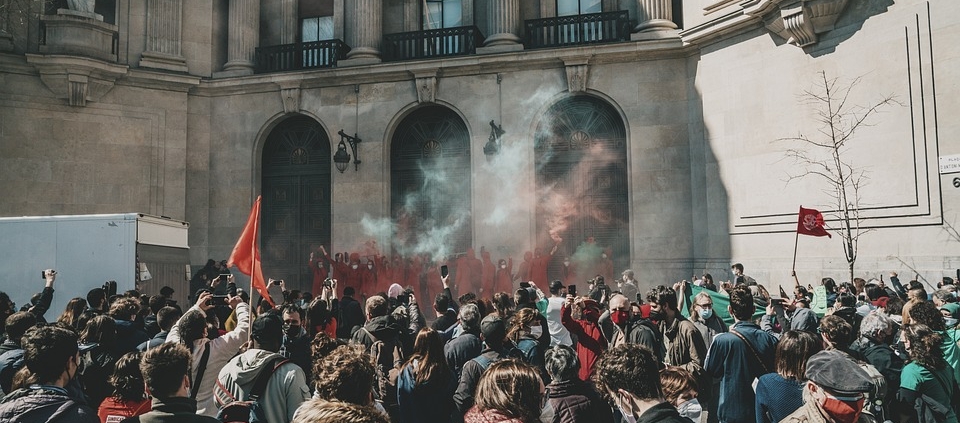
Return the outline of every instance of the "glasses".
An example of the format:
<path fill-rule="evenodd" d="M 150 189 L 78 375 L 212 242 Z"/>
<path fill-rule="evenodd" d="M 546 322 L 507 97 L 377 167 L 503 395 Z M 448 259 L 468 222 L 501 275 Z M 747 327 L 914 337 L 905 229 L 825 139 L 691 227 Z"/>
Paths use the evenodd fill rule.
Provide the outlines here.
<path fill-rule="evenodd" d="M 697 304 L 697 307 L 706 308 L 712 308 L 713 304 L 711 303 L 707 303 L 709 304 Z"/>

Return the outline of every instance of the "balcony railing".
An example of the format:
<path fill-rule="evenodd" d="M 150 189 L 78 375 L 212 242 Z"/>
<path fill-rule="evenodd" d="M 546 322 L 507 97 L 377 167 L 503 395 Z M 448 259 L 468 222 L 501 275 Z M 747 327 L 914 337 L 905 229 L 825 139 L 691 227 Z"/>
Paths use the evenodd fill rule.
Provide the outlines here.
<path fill-rule="evenodd" d="M 385 61 L 393 61 L 430 58 L 474 54 L 478 45 L 482 44 L 484 38 L 477 27 L 473 26 L 458 27 L 390 34 L 384 36 L 383 51 L 383 57 Z"/>
<path fill-rule="evenodd" d="M 630 41 L 631 22 L 627 11 L 609 12 L 530 20 L 525 20 L 525 49 L 531 49 Z"/>
<path fill-rule="evenodd" d="M 306 42 L 256 48 L 256 58 L 255 73 L 263 73 L 310 69 L 336 67 L 337 61 L 344 58 L 351 48 L 341 41 L 336 40 L 329 40 Z"/>

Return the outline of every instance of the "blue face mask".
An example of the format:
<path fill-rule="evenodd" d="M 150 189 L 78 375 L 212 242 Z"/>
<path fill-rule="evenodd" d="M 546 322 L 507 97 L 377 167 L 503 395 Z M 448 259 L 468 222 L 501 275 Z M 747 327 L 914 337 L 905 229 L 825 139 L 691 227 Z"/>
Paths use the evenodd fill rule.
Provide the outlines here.
<path fill-rule="evenodd" d="M 957 325 L 958 321 L 958 319 L 950 317 L 948 317 L 943 320 L 945 320 L 945 324 L 947 328 L 951 328 Z"/>
<path fill-rule="evenodd" d="M 699 314 L 704 320 L 709 319 L 713 316 L 713 310 L 711 309 L 698 309 Z"/>

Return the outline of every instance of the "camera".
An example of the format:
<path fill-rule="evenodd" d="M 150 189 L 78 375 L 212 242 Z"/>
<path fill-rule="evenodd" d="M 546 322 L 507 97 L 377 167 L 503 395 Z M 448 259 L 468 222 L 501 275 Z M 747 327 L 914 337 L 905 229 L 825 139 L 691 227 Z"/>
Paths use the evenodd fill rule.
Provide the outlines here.
<path fill-rule="evenodd" d="M 218 306 L 229 306 L 228 295 L 214 295 L 207 301 L 207 305 Z"/>

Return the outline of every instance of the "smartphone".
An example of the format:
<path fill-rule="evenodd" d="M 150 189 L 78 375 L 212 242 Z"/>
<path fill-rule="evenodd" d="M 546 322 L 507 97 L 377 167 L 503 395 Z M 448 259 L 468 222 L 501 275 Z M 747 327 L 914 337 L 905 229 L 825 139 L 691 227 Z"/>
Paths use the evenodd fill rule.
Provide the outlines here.
<path fill-rule="evenodd" d="M 271 283 L 274 285 L 278 285 L 276 286 L 282 285 L 280 284 L 284 281 L 280 280 L 275 280 Z"/>
<path fill-rule="evenodd" d="M 208 305 L 217 306 L 228 306 L 229 304 L 228 300 L 228 296 L 224 295 L 213 295 L 207 302 Z"/>
<path fill-rule="evenodd" d="M 525 288 L 530 288 L 530 283 L 525 281 L 522 282 L 521 281 L 519 285 L 521 289 L 522 288 L 527 289 Z"/>
<path fill-rule="evenodd" d="M 440 268 L 440 272 L 441 278 L 446 278 L 449 274 L 449 270 L 447 265 L 442 265 Z"/>
<path fill-rule="evenodd" d="M 220 278 L 225 281 L 226 281 L 231 274 L 229 273 L 223 273 L 219 275 L 219 279 Z"/>
<path fill-rule="evenodd" d="M 577 294 L 577 289 L 576 285 L 568 285 L 568 287 L 567 294 L 570 295 L 576 296 Z"/>

